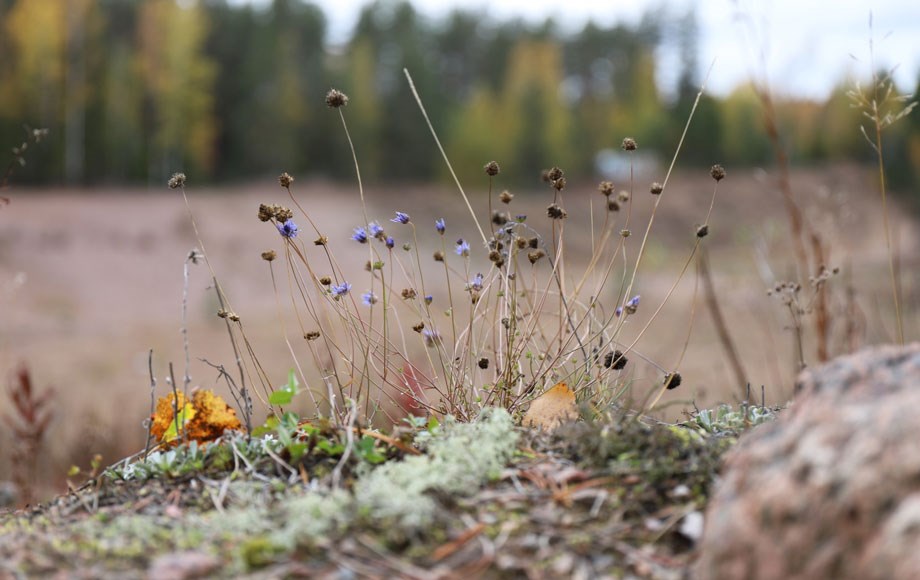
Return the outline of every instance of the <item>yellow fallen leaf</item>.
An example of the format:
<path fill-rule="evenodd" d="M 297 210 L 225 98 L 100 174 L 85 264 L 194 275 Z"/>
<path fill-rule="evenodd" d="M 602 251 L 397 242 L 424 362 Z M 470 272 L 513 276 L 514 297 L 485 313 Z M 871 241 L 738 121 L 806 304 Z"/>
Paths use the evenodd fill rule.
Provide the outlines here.
<path fill-rule="evenodd" d="M 155 413 L 152 417 L 151 432 L 152 436 L 166 445 L 178 444 L 180 433 L 189 439 L 204 442 L 219 438 L 225 430 L 241 429 L 241 425 L 234 410 L 219 396 L 208 390 L 197 390 L 192 396 L 191 401 L 186 400 L 182 392 L 176 393 L 176 397 L 171 393 L 158 400 Z M 178 424 L 174 417 L 174 411 L 177 406 L 179 410 L 179 419 Z"/>
<path fill-rule="evenodd" d="M 552 430 L 564 423 L 575 420 L 578 416 L 575 393 L 564 383 L 559 383 L 535 399 L 534 399 L 523 420 L 524 426 L 533 426 L 548 430 Z"/>

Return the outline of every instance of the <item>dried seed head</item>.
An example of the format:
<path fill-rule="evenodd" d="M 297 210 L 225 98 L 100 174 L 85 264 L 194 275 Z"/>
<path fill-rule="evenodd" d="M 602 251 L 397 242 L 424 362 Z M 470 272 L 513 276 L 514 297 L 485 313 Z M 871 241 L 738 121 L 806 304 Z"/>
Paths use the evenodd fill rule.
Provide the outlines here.
<path fill-rule="evenodd" d="M 631 231 L 628 229 L 624 229 L 620 231 L 620 235 L 625 238 L 630 236 L 631 235 Z"/>
<path fill-rule="evenodd" d="M 439 262 L 443 262 L 445 258 L 444 252 L 440 250 L 438 250 L 434 252 L 433 257 L 435 261 Z"/>
<path fill-rule="evenodd" d="M 545 251 L 541 249 L 537 249 L 532 251 L 527 254 L 528 258 L 531 264 L 536 264 L 535 263 L 546 255 Z"/>
<path fill-rule="evenodd" d="M 487 175 L 491 177 L 498 175 L 500 171 L 500 168 L 497 162 L 491 161 L 485 165 L 484 169 Z"/>
<path fill-rule="evenodd" d="M 335 89 L 331 89 L 327 94 L 325 98 L 326 105 L 332 108 L 338 108 L 347 105 L 349 98 L 343 93 Z"/>
<path fill-rule="evenodd" d="M 220 318 L 227 318 L 229 314 L 229 312 L 222 308 L 217 311 L 217 316 Z"/>
<path fill-rule="evenodd" d="M 417 294 L 416 290 L 411 288 L 406 288 L 401 291 L 402 298 L 407 300 L 416 298 Z"/>
<path fill-rule="evenodd" d="M 554 166 L 546 172 L 546 179 L 551 182 L 554 182 L 563 177 L 564 175 L 563 171 L 559 168 Z"/>
<path fill-rule="evenodd" d="M 563 177 L 561 177 L 553 181 L 553 187 L 558 191 L 562 191 L 565 187 L 567 183 L 566 179 Z"/>
<path fill-rule="evenodd" d="M 621 370 L 627 365 L 628 360 L 619 349 L 605 355 L 604 364 L 604 368 L 611 368 L 615 370 Z"/>
<path fill-rule="evenodd" d="M 709 226 L 706 224 L 699 226 L 696 231 L 696 235 L 698 238 L 702 238 L 708 235 L 709 230 Z"/>
<path fill-rule="evenodd" d="M 237 314 L 232 312 L 230 312 L 226 315 L 228 319 L 235 322 L 239 322 L 241 317 Z"/>
<path fill-rule="evenodd" d="M 637 142 L 632 138 L 628 137 L 623 139 L 622 144 L 622 148 L 627 151 L 635 151 L 637 148 Z"/>
<path fill-rule="evenodd" d="M 328 242 L 328 238 L 326 236 L 322 235 L 315 240 L 313 241 L 314 245 L 321 246 L 326 246 Z"/>
<path fill-rule="evenodd" d="M 608 202 L 607 207 L 608 211 L 614 212 L 619 211 L 620 207 L 620 204 L 617 200 L 613 199 L 608 199 Z"/>
<path fill-rule="evenodd" d="M 320 337 L 320 332 L 315 330 L 314 331 L 310 331 L 304 334 L 304 338 L 309 341 L 315 340 L 316 339 Z"/>
<path fill-rule="evenodd" d="M 498 262 L 502 260 L 503 258 L 502 253 L 498 250 L 492 250 L 489 254 L 489 260 L 493 262 Z"/>
<path fill-rule="evenodd" d="M 650 188 L 650 193 L 654 195 L 659 195 L 661 194 L 663 190 L 663 186 L 659 183 L 657 182 L 653 182 Z"/>
<path fill-rule="evenodd" d="M 424 322 L 420 321 L 411 328 L 417 333 L 421 333 L 425 326 Z"/>
<path fill-rule="evenodd" d="M 614 184 L 609 181 L 601 181 L 597 189 L 604 195 L 608 197 L 613 194 L 614 190 Z"/>
<path fill-rule="evenodd" d="M 557 204 L 553 203 L 547 207 L 547 216 L 552 219 L 565 219 L 567 216 L 567 212 Z"/>
<path fill-rule="evenodd" d="M 483 357 L 478 360 L 478 364 L 479 368 L 484 370 L 488 369 L 489 363 L 489 359 L 484 357 Z"/>
<path fill-rule="evenodd" d="M 258 214 L 259 221 L 266 222 L 270 220 L 275 217 L 275 206 L 272 205 L 260 204 Z"/>
<path fill-rule="evenodd" d="M 279 176 L 278 180 L 280 185 L 285 188 L 289 188 L 295 180 L 291 175 L 285 172 Z"/>
<path fill-rule="evenodd" d="M 292 210 L 282 206 L 275 206 L 275 218 L 278 222 L 283 223 L 293 218 L 293 214 Z"/>
<path fill-rule="evenodd" d="M 711 167 L 710 172 L 711 177 L 718 182 L 725 178 L 726 174 L 725 169 L 721 165 L 717 164 Z"/>
<path fill-rule="evenodd" d="M 329 286 L 332 282 L 331 277 L 327 276 L 321 276 L 319 280 L 320 283 L 325 286 Z"/>
<path fill-rule="evenodd" d="M 675 371 L 667 374 L 664 380 L 667 390 L 672 390 L 676 388 L 681 385 L 682 379 L 681 374 Z"/>
<path fill-rule="evenodd" d="M 533 237 L 528 239 L 528 246 L 531 248 L 535 249 L 539 247 L 539 238 L 537 237 Z"/>
<path fill-rule="evenodd" d="M 629 192 L 625 190 L 621 190 L 617 195 L 617 200 L 622 204 L 628 202 L 630 198 L 630 196 Z"/>
<path fill-rule="evenodd" d="M 509 215 L 504 212 L 496 210 L 497 211 L 493 211 L 491 220 L 494 225 L 501 226 L 507 224 L 510 219 Z"/>
<path fill-rule="evenodd" d="M 186 181 L 186 175 L 183 173 L 174 173 L 168 181 L 168 187 L 171 189 L 175 189 L 180 188 L 184 186 Z"/>
<path fill-rule="evenodd" d="M 270 249 L 261 253 L 261 256 L 263 260 L 270 262 L 276 259 L 277 255 L 275 251 Z"/>
<path fill-rule="evenodd" d="M 518 249 L 525 249 L 528 245 L 528 240 L 524 238 L 518 237 L 515 241 L 515 245 L 516 245 Z"/>
<path fill-rule="evenodd" d="M 499 194 L 499 198 L 502 203 L 509 204 L 512 200 L 514 196 L 509 191 L 505 190 Z"/>

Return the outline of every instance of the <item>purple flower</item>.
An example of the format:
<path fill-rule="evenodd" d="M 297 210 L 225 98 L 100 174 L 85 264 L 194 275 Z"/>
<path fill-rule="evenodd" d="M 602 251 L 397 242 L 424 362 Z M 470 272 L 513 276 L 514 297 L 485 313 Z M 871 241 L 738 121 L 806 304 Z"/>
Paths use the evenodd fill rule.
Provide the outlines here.
<path fill-rule="evenodd" d="M 299 232 L 298 226 L 294 223 L 292 219 L 289 219 L 282 224 L 276 224 L 277 229 L 282 236 L 286 238 L 293 238 L 297 236 Z"/>
<path fill-rule="evenodd" d="M 469 256 L 470 250 L 470 244 L 461 238 L 457 240 L 455 250 L 458 255 L 465 256 Z"/>
<path fill-rule="evenodd" d="M 396 210 L 395 214 L 395 218 L 391 219 L 390 221 L 395 223 L 406 224 L 410 223 L 410 216 L 407 214 Z"/>
<path fill-rule="evenodd" d="M 368 224 L 368 230 L 371 237 L 379 239 L 382 239 L 384 235 L 384 229 L 375 221 Z"/>
<path fill-rule="evenodd" d="M 517 220 L 520 224 L 521 223 L 525 222 L 527 218 L 527 214 L 519 214 L 515 216 L 516 222 Z"/>
<path fill-rule="evenodd" d="M 636 295 L 628 301 L 627 301 L 623 308 L 624 308 L 627 314 L 635 314 L 637 310 L 640 300 L 640 295 Z"/>
<path fill-rule="evenodd" d="M 621 316 L 623 309 L 622 307 L 617 307 L 615 310 L 615 316 L 617 317 Z"/>
<path fill-rule="evenodd" d="M 395 240 L 391 237 L 387 235 L 385 242 L 386 247 L 390 249 L 394 248 L 395 244 Z"/>
<path fill-rule="evenodd" d="M 446 227 L 445 220 L 442 218 L 440 218 L 436 220 L 435 225 L 437 232 L 442 235 L 445 233 Z"/>
<path fill-rule="evenodd" d="M 369 306 L 377 303 L 378 297 L 370 291 L 362 294 L 362 301 L 364 305 Z"/>
<path fill-rule="evenodd" d="M 440 345 L 442 341 L 440 334 L 436 331 L 426 329 L 422 331 L 426 346 L 430 348 Z"/>
<path fill-rule="evenodd" d="M 348 294 L 351 288 L 351 284 L 347 282 L 343 282 L 342 284 L 338 285 L 333 285 L 331 288 L 331 292 L 334 298 L 337 299 L 344 295 Z"/>
<path fill-rule="evenodd" d="M 363 244 L 367 242 L 368 238 L 367 232 L 363 227 L 354 228 L 354 232 L 351 238 L 356 241 Z"/>
<path fill-rule="evenodd" d="M 425 303 L 430 305 L 431 304 L 433 300 L 433 296 L 431 295 L 426 295 L 424 298 Z"/>
<path fill-rule="evenodd" d="M 481 273 L 477 273 L 474 277 L 469 284 L 469 288 L 476 291 L 481 291 L 483 287 L 483 277 Z"/>

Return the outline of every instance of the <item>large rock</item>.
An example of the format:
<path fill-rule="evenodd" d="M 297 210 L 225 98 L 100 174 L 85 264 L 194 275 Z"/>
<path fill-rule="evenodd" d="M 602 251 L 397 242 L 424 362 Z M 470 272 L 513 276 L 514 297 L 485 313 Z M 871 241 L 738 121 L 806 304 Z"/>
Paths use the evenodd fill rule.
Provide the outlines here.
<path fill-rule="evenodd" d="M 741 441 L 728 457 L 722 480 L 709 505 L 697 573 L 700 579 L 799 579 L 836 578 L 883 579 L 920 578 L 920 342 L 904 347 L 879 347 L 841 358 L 800 375 L 796 402 L 774 423 L 762 426 Z"/>

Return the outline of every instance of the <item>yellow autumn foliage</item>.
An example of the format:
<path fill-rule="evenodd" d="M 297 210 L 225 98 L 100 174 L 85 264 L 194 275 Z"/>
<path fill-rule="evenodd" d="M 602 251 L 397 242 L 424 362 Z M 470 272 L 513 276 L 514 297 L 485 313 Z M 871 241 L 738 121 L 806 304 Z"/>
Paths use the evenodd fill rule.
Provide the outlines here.
<path fill-rule="evenodd" d="M 198 390 L 193 393 L 191 401 L 187 401 L 183 393 L 169 394 L 158 400 L 155 413 L 151 418 L 151 435 L 166 444 L 177 444 L 180 440 L 177 436 L 175 409 L 179 408 L 179 418 L 180 428 L 186 432 L 189 440 L 204 442 L 219 438 L 225 431 L 241 429 L 241 424 L 234 410 L 218 395 L 209 390 Z"/>

